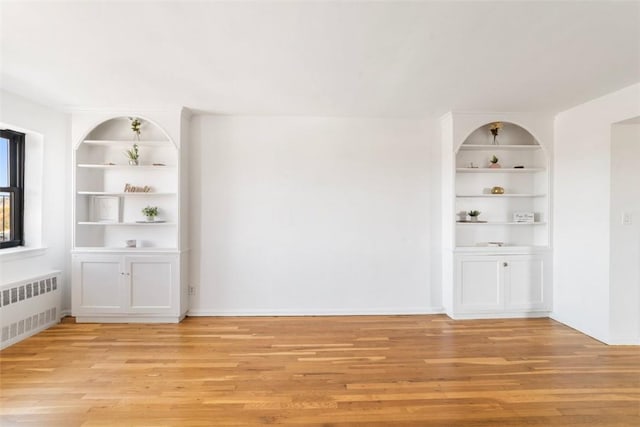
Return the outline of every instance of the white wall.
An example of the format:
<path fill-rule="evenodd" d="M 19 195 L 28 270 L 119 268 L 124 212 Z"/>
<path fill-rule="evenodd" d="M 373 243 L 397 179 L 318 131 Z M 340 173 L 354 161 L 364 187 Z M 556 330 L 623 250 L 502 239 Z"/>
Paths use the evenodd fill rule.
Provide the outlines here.
<path fill-rule="evenodd" d="M 611 140 L 612 124 L 640 115 L 640 83 L 573 108 L 557 115 L 555 120 L 554 229 L 554 318 L 604 342 L 638 342 L 638 337 L 621 337 L 617 330 L 611 330 L 610 315 L 619 308 L 610 298 L 610 223 L 611 171 Z"/>
<path fill-rule="evenodd" d="M 191 283 L 197 290 L 191 304 L 191 314 L 303 314 L 422 313 L 440 309 L 441 301 L 431 301 L 432 286 L 430 264 L 432 241 L 430 237 L 432 177 L 431 165 L 440 160 L 430 154 L 433 124 L 420 120 L 399 120 L 275 117 L 233 117 L 202 115 L 192 119 L 190 157 L 192 262 Z"/>
<path fill-rule="evenodd" d="M 25 223 L 25 246 L 32 248 L 46 247 L 45 250 L 17 253 L 12 249 L 0 250 L 0 283 L 10 283 L 55 269 L 63 271 L 63 310 L 70 310 L 70 293 L 68 275 L 69 263 L 70 172 L 70 147 L 68 140 L 69 116 L 64 113 L 36 104 L 21 97 L 4 91 L 0 91 L 0 125 L 4 128 L 8 128 L 27 133 L 25 168 L 26 172 Z"/>
<path fill-rule="evenodd" d="M 640 344 L 640 166 L 640 124 L 615 124 L 612 129 L 611 162 L 611 186 L 610 245 L 611 249 L 610 260 L 611 336 L 609 341 L 621 343 L 636 336 Z M 623 223 L 623 214 L 630 215 L 631 223 Z"/>

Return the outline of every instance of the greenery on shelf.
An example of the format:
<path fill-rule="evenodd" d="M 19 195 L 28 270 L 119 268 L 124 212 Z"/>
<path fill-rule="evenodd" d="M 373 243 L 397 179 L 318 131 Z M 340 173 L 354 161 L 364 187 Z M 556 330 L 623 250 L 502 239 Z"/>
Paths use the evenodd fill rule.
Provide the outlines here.
<path fill-rule="evenodd" d="M 139 157 L 138 145 L 134 144 L 132 148 L 125 151 L 126 158 L 127 157 L 130 161 L 131 162 L 136 162 L 136 165 L 139 159 Z"/>
<path fill-rule="evenodd" d="M 131 122 L 131 128 L 134 133 L 139 137 L 141 132 L 141 125 L 142 123 L 140 119 L 136 117 L 128 117 Z"/>
<path fill-rule="evenodd" d="M 142 211 L 143 214 L 148 217 L 156 217 L 158 214 L 158 207 L 156 206 L 146 206 Z"/>

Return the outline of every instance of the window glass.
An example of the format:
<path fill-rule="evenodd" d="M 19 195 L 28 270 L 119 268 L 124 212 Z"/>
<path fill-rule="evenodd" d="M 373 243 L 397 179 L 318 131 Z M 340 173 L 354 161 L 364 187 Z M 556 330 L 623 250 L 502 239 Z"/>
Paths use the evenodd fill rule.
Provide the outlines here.
<path fill-rule="evenodd" d="M 1 227 L 0 232 L 0 242 L 12 240 L 11 233 L 11 193 L 4 192 L 0 192 L 0 223 Z"/>
<path fill-rule="evenodd" d="M 9 140 L 4 138 L 0 138 L 0 187 L 5 187 L 9 186 Z"/>
<path fill-rule="evenodd" d="M 24 154 L 25 134 L 6 129 L 0 131 L 0 249 L 24 245 L 23 235 L 24 217 Z"/>

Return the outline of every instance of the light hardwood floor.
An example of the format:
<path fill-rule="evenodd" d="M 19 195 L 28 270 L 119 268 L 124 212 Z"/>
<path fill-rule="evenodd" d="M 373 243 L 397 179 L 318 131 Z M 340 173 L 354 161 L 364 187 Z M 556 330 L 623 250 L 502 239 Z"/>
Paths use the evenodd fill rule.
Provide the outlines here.
<path fill-rule="evenodd" d="M 51 426 L 177 425 L 184 426 L 285 424 L 302 426 L 325 425 L 389 426 L 393 425 L 440 426 L 583 426 L 640 426 L 640 347 L 609 347 L 549 319 L 454 321 L 443 315 L 427 316 L 280 317 L 228 318 L 188 318 L 178 325 L 121 325 L 64 323 L 0 352 L 1 381 L 0 390 L 2 426 L 20 425 Z"/>

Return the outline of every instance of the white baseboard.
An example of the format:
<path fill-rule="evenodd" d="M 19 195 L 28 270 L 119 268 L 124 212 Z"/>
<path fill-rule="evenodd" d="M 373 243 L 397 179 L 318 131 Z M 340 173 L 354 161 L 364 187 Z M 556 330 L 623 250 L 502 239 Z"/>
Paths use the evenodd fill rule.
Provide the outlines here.
<path fill-rule="evenodd" d="M 621 337 L 603 336 L 599 333 L 594 333 L 594 331 L 588 330 L 578 326 L 573 322 L 563 318 L 555 313 L 551 313 L 553 314 L 549 317 L 560 323 L 592 338 L 598 341 L 608 345 L 640 345 L 640 337 Z"/>
<path fill-rule="evenodd" d="M 480 313 L 462 314 L 458 314 L 446 313 L 451 319 L 456 320 L 462 320 L 485 319 L 485 320 L 492 319 L 538 318 L 549 317 L 549 312 L 547 311 L 535 312 L 516 312 L 494 313 Z"/>
<path fill-rule="evenodd" d="M 188 311 L 187 315 L 192 317 L 201 316 L 295 316 L 344 316 L 367 315 L 412 315 L 435 314 L 441 314 L 445 312 L 443 307 L 412 307 L 407 308 L 385 308 L 363 309 L 331 309 L 309 310 L 283 309 L 235 309 L 231 310 L 217 309 L 192 309 Z"/>

